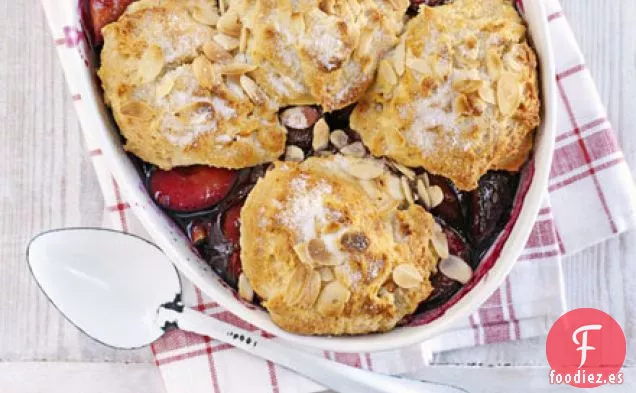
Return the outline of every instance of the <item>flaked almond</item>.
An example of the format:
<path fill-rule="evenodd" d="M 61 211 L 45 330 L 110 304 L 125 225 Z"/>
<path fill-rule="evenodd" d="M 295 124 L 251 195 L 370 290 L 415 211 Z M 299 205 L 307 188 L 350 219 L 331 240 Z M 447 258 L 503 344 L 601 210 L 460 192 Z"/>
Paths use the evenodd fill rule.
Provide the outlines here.
<path fill-rule="evenodd" d="M 485 102 L 492 104 L 496 104 L 496 100 L 494 90 L 490 84 L 489 84 L 483 83 L 478 90 L 479 97 Z"/>
<path fill-rule="evenodd" d="M 444 195 L 443 191 L 440 187 L 435 185 L 428 188 L 427 190 L 430 197 L 430 203 L 431 208 L 434 208 L 438 206 L 442 203 L 444 199 Z"/>
<path fill-rule="evenodd" d="M 380 62 L 378 67 L 378 71 L 376 81 L 376 90 L 384 94 L 387 94 L 391 92 L 393 88 L 398 82 L 398 77 L 390 61 L 385 59 Z"/>
<path fill-rule="evenodd" d="M 301 264 L 296 266 L 291 276 L 284 294 L 283 298 L 286 303 L 293 306 L 293 305 L 297 304 L 303 294 L 303 291 L 312 269 L 306 266 Z"/>
<path fill-rule="evenodd" d="M 424 280 L 422 275 L 416 267 L 412 264 L 402 263 L 395 267 L 392 273 L 392 278 L 395 284 L 404 289 L 412 289 L 421 286 Z"/>
<path fill-rule="evenodd" d="M 202 47 L 202 51 L 209 60 L 213 62 L 218 62 L 230 60 L 232 57 L 230 53 L 220 45 L 214 41 L 206 42 Z"/>
<path fill-rule="evenodd" d="M 306 280 L 300 296 L 298 300 L 298 304 L 308 308 L 313 306 L 319 296 L 322 284 L 321 276 L 319 272 L 314 270 L 310 272 Z"/>
<path fill-rule="evenodd" d="M 211 90 L 217 83 L 217 81 L 212 64 L 208 58 L 204 56 L 199 56 L 195 58 L 192 64 L 192 68 L 196 79 L 203 88 Z"/>
<path fill-rule="evenodd" d="M 193 19 L 199 23 L 211 26 L 215 26 L 219 19 L 219 16 L 216 9 L 211 6 L 204 6 L 194 5 L 190 7 L 190 12 Z"/>
<path fill-rule="evenodd" d="M 246 75 L 241 75 L 239 81 L 242 88 L 253 103 L 258 105 L 263 104 L 266 100 L 265 94 L 256 83 L 256 82 Z"/>
<path fill-rule="evenodd" d="M 519 106 L 521 95 L 520 88 L 520 84 L 517 78 L 514 74 L 507 72 L 503 72 L 497 84 L 497 101 L 500 112 L 505 116 L 513 114 Z"/>
<path fill-rule="evenodd" d="M 364 146 L 361 142 L 355 142 L 353 143 L 345 146 L 339 151 L 344 155 L 354 157 L 363 158 L 366 154 L 366 150 Z"/>
<path fill-rule="evenodd" d="M 219 73 L 225 75 L 241 75 L 257 70 L 258 66 L 250 64 L 240 63 L 229 63 L 231 64 L 226 64 L 219 66 Z"/>
<path fill-rule="evenodd" d="M 221 32 L 230 36 L 239 37 L 241 33 L 242 26 L 238 16 L 235 12 L 226 12 L 219 18 L 216 24 L 217 30 Z"/>
<path fill-rule="evenodd" d="M 348 157 L 348 162 L 342 167 L 346 172 L 355 177 L 362 180 L 371 180 L 376 178 L 380 176 L 384 173 L 385 169 L 384 165 L 380 162 L 375 160 L 370 159 L 356 158 L 352 157 Z"/>
<path fill-rule="evenodd" d="M 328 125 L 324 119 L 320 119 L 314 124 L 313 132 L 312 147 L 314 151 L 318 151 L 326 149 L 328 147 L 329 143 L 330 130 Z M 317 115 L 317 110 L 314 109 L 316 113 Z M 306 122 L 306 116 L 305 119 Z"/>
<path fill-rule="evenodd" d="M 250 33 L 250 29 L 246 27 L 243 27 L 241 31 L 240 37 L 239 40 L 239 50 L 240 52 L 244 52 L 247 50 L 247 46 Z"/>
<path fill-rule="evenodd" d="M 318 269 L 322 282 L 329 282 L 334 280 L 335 278 L 334 274 L 331 268 L 329 267 L 322 267 Z"/>
<path fill-rule="evenodd" d="M 166 96 L 171 92 L 173 88 L 175 83 L 175 79 L 170 77 L 165 76 L 157 85 L 156 88 L 156 96 L 159 100 L 160 99 Z"/>
<path fill-rule="evenodd" d="M 386 187 L 389 194 L 392 198 L 398 201 L 403 201 L 405 198 L 402 188 L 400 178 L 391 175 L 387 178 Z"/>
<path fill-rule="evenodd" d="M 310 240 L 307 244 L 307 250 L 310 256 L 314 261 L 319 262 L 325 262 L 331 259 L 332 255 L 328 250 L 323 240 L 318 238 L 315 238 Z"/>
<path fill-rule="evenodd" d="M 486 66 L 488 74 L 493 81 L 499 79 L 500 76 L 503 70 L 503 63 L 497 51 L 492 49 L 487 52 L 486 57 Z"/>
<path fill-rule="evenodd" d="M 347 145 L 349 140 L 349 138 L 347 134 L 342 130 L 337 129 L 331 133 L 330 138 L 331 143 L 337 148 L 340 149 Z"/>
<path fill-rule="evenodd" d="M 304 154 L 303 150 L 299 147 L 294 145 L 290 145 L 286 147 L 285 156 L 285 161 L 298 162 L 300 162 L 304 160 Z"/>
<path fill-rule="evenodd" d="M 223 33 L 219 33 L 214 36 L 214 41 L 220 45 L 221 47 L 227 51 L 232 51 L 238 48 L 240 43 L 238 39 L 234 37 L 227 35 Z"/>
<path fill-rule="evenodd" d="M 221 14 L 224 14 L 228 8 L 228 4 L 227 1 L 229 0 L 218 0 L 218 4 L 219 10 Z"/>
<path fill-rule="evenodd" d="M 471 267 L 462 259 L 454 255 L 450 255 L 439 262 L 438 267 L 439 271 L 447 277 L 451 279 L 459 282 L 465 284 L 469 282 L 473 275 L 473 271 Z"/>
<path fill-rule="evenodd" d="M 133 118 L 139 121 L 144 121 L 148 122 L 154 118 L 154 112 L 151 107 L 144 103 L 139 101 L 132 101 L 121 105 L 120 110 L 121 114 L 127 117 Z"/>
<path fill-rule="evenodd" d="M 316 304 L 316 309 L 321 315 L 325 316 L 340 315 L 351 295 L 350 291 L 338 281 L 331 281 L 325 285 L 318 298 Z"/>
<path fill-rule="evenodd" d="M 178 120 L 184 124 L 190 124 L 195 125 L 204 124 L 212 121 L 214 114 L 214 109 L 211 103 L 202 101 L 198 102 L 195 102 L 184 106 L 175 111 L 174 115 Z"/>
<path fill-rule="evenodd" d="M 443 231 L 437 232 L 435 230 L 431 238 L 431 242 L 435 251 L 442 260 L 449 257 L 448 239 Z"/>
<path fill-rule="evenodd" d="M 414 200 L 411 188 L 410 187 L 408 179 L 406 176 L 402 176 L 401 179 L 401 185 L 402 191 L 406 199 L 409 204 L 413 204 Z"/>
<path fill-rule="evenodd" d="M 430 210 L 432 207 L 431 199 L 427 188 L 423 180 L 422 179 L 418 179 L 416 183 L 416 186 L 419 198 L 426 209 Z"/>
<path fill-rule="evenodd" d="M 416 176 L 416 173 L 411 169 L 403 165 L 394 162 L 392 165 L 401 173 L 406 176 L 409 180 L 415 180 Z"/>
<path fill-rule="evenodd" d="M 469 79 L 460 79 L 458 80 L 454 80 L 452 84 L 453 89 L 458 92 L 463 93 L 472 93 L 477 91 L 483 84 L 483 80 Z"/>
<path fill-rule="evenodd" d="M 374 44 L 374 34 L 373 30 L 365 29 L 360 34 L 358 50 L 361 56 L 368 56 L 372 53 Z"/>
<path fill-rule="evenodd" d="M 254 295 L 254 291 L 245 274 L 241 273 L 238 280 L 238 288 L 239 296 L 243 299 L 250 302 L 253 300 Z"/>
<path fill-rule="evenodd" d="M 414 71 L 416 71 L 422 74 L 430 74 L 431 72 L 431 68 L 426 60 L 418 58 L 411 57 L 407 57 L 406 60 L 406 67 Z"/>
<path fill-rule="evenodd" d="M 284 126 L 294 129 L 306 129 L 315 125 L 320 118 L 320 112 L 315 107 L 307 106 L 296 106 L 294 107 L 290 107 L 284 110 L 281 114 L 281 121 Z M 327 130 L 328 132 L 328 125 Z"/>
<path fill-rule="evenodd" d="M 430 182 L 429 175 L 425 172 L 421 174 L 420 177 L 422 180 L 425 186 L 428 187 L 430 186 Z"/>
<path fill-rule="evenodd" d="M 393 66 L 395 70 L 397 75 L 401 77 L 405 71 L 406 49 L 405 39 L 401 39 L 399 43 L 395 49 L 392 60 L 393 60 Z"/>
<path fill-rule="evenodd" d="M 142 84 L 153 82 L 161 72 L 164 65 L 164 56 L 163 51 L 158 45 L 152 45 L 145 50 L 141 57 L 137 71 L 138 78 Z"/>
<path fill-rule="evenodd" d="M 314 266 L 314 262 L 310 255 L 309 256 L 308 245 L 307 243 L 299 243 L 294 246 L 293 249 L 296 255 L 300 261 L 302 263 L 309 266 Z"/>

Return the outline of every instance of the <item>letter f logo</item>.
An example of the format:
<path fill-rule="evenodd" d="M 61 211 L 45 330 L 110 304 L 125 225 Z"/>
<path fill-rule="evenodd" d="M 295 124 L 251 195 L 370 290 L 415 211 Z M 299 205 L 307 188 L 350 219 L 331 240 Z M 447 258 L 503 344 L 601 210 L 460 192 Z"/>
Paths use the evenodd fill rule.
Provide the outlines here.
<path fill-rule="evenodd" d="M 572 341 L 576 344 L 581 346 L 577 348 L 577 351 L 581 351 L 581 362 L 578 368 L 581 368 L 585 364 L 588 350 L 594 350 L 597 348 L 587 345 L 588 341 L 588 331 L 593 330 L 601 330 L 602 325 L 598 324 L 596 325 L 588 325 L 582 326 L 575 330 L 572 336 Z M 577 335 L 582 332 L 582 339 L 580 343 L 578 339 Z"/>

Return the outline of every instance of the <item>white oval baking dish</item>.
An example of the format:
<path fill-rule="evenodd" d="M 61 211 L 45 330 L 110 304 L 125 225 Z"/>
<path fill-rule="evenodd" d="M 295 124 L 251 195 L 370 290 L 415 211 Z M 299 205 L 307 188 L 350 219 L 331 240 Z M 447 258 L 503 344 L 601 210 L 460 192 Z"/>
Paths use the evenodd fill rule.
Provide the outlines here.
<path fill-rule="evenodd" d="M 538 130 L 533 160 L 527 166 L 521 183 L 526 196 L 517 198 L 512 220 L 487 257 L 488 263 L 483 263 L 478 270 L 479 280 L 465 289 L 450 305 L 434 315 L 418 319 L 412 324 L 384 333 L 346 337 L 316 337 L 296 335 L 282 330 L 273 323 L 266 312 L 242 301 L 236 295 L 191 248 L 188 240 L 174 223 L 151 200 L 136 169 L 123 150 L 117 129 L 104 105 L 98 82 L 94 75 L 86 45 L 79 34 L 77 50 L 60 51 L 60 56 L 72 93 L 81 95 L 82 99 L 77 108 L 80 121 L 85 132 L 99 144 L 109 168 L 135 213 L 154 240 L 187 278 L 227 310 L 259 328 L 292 342 L 318 348 L 343 352 L 386 350 L 415 344 L 446 330 L 459 318 L 466 317 L 488 298 L 510 272 L 525 245 L 539 210 L 547 185 L 554 143 L 556 94 L 554 75 L 554 64 L 547 17 L 542 0 L 518 1 L 528 24 L 531 38 L 540 60 L 543 106 L 542 123 Z M 70 29 L 81 29 L 78 0 L 43 0 L 51 26 L 57 37 Z"/>

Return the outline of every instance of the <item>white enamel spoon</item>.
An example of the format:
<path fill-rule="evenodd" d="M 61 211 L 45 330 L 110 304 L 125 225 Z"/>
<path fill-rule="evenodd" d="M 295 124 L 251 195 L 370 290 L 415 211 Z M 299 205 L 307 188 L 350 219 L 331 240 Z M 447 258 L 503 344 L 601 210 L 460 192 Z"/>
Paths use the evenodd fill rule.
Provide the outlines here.
<path fill-rule="evenodd" d="M 457 393 L 465 390 L 429 382 L 414 381 L 365 371 L 330 361 L 238 328 L 185 307 L 181 303 L 181 284 L 175 268 L 158 247 L 134 235 L 103 229 L 76 228 L 56 230 L 40 234 L 32 239 L 27 250 L 27 259 L 32 273 L 42 290 L 65 317 L 86 334 L 102 343 L 113 347 L 129 349 L 149 345 L 163 335 L 167 329 L 175 327 L 207 336 L 228 343 L 249 353 L 271 361 L 308 377 L 336 391 L 348 393 L 412 393 L 416 392 Z"/>

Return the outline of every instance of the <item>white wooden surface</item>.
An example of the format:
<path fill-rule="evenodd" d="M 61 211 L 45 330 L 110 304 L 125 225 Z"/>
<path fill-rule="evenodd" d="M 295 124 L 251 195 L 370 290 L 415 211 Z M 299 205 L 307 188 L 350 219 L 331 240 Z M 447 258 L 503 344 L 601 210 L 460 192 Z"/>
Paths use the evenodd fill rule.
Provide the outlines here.
<path fill-rule="evenodd" d="M 2 138 L 0 145 L 0 391 L 9 393 L 18 392 L 161 392 L 163 388 L 148 350 L 118 351 L 100 346 L 76 331 L 48 303 L 34 284 L 26 268 L 24 252 L 28 239 L 42 230 L 65 226 L 100 226 L 102 205 L 99 189 L 83 147 L 79 128 L 40 6 L 33 0 L 0 1 L 0 134 Z M 635 0 L 562 0 L 600 90 L 631 168 L 636 171 L 636 48 Z M 636 362 L 636 233 L 632 232 L 606 242 L 567 260 L 565 266 L 568 301 L 571 307 L 595 307 L 609 311 L 620 320 L 628 337 L 628 366 Z M 459 382 L 474 392 L 509 391 L 510 384 L 534 390 L 553 391 L 541 380 L 547 373 L 543 338 L 519 343 L 510 343 L 444 353 L 435 357 L 435 367 L 422 371 L 422 377 Z M 606 389 L 613 391 L 635 391 L 636 372 L 629 368 L 627 378 L 633 385 Z"/>

